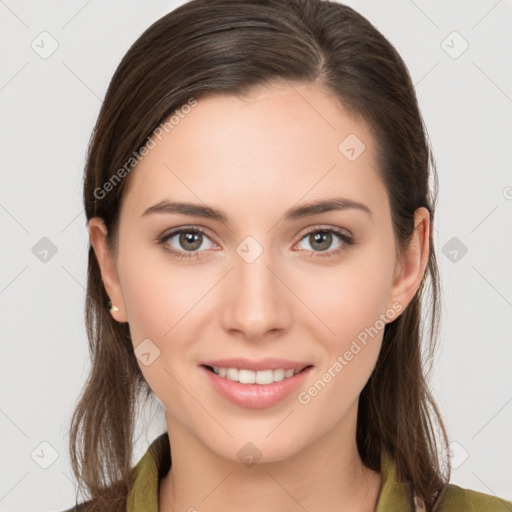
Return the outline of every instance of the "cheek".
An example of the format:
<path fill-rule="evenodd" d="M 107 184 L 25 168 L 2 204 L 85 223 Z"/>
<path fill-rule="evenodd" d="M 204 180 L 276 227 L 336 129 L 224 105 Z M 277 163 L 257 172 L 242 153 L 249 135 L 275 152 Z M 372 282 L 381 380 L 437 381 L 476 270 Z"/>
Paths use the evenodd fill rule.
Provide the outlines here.
<path fill-rule="evenodd" d="M 177 375 L 176 368 L 183 360 L 187 353 L 186 340 L 190 339 L 190 333 L 186 334 L 187 325 L 190 329 L 189 316 L 193 311 L 192 306 L 197 300 L 197 293 L 192 292 L 193 286 L 183 277 L 183 273 L 176 270 L 172 273 L 158 265 L 139 265 L 134 272 L 123 274 L 127 277 L 123 282 L 123 293 L 128 316 L 131 338 L 139 367 L 148 385 L 167 409 L 170 405 L 184 407 L 182 393 L 173 376 L 181 382 L 183 375 Z"/>
<path fill-rule="evenodd" d="M 387 318 L 392 319 L 386 308 L 389 289 L 389 279 L 377 267 L 369 268 L 364 266 L 350 271 L 340 270 L 336 278 L 331 277 L 330 284 L 323 293 L 311 293 L 305 302 L 312 305 L 324 325 L 323 336 L 319 337 L 318 319 L 314 318 L 309 322 L 312 335 L 323 346 L 324 354 L 309 387 L 305 388 L 297 398 L 299 402 L 305 406 L 311 415 L 320 415 L 324 418 L 325 426 L 332 426 L 344 416 L 357 399 L 368 380 L 378 359 Z"/>
<path fill-rule="evenodd" d="M 328 358 L 318 370 L 319 386 L 326 384 L 332 391 L 337 390 L 344 399 L 338 401 L 339 406 L 345 399 L 349 402 L 357 397 L 371 374 L 379 355 L 385 323 L 394 319 L 397 312 L 388 309 L 388 302 L 391 286 L 394 263 L 394 250 L 392 246 L 384 247 L 375 243 L 356 253 L 339 265 L 315 273 L 314 288 L 309 279 L 309 286 L 304 282 L 298 292 L 315 315 L 307 315 L 309 328 L 314 339 L 321 341 Z M 328 392 L 323 395 L 325 401 L 330 393 Z M 318 326 L 323 326 L 320 332 Z M 322 332 L 321 338 L 317 335 Z"/>
<path fill-rule="evenodd" d="M 209 293 L 219 278 L 210 271 L 197 267 L 193 270 L 169 261 L 166 256 L 155 250 L 139 250 L 134 247 L 126 247 L 124 260 L 120 263 L 120 274 L 132 341 L 139 365 L 146 380 L 157 396 L 162 397 L 161 390 L 165 389 L 165 397 L 177 386 L 171 384 L 172 379 L 168 372 L 174 374 L 184 366 L 198 364 L 194 361 L 196 344 L 201 341 L 201 335 L 206 319 L 212 316 L 212 298 Z M 144 359 L 139 356 L 140 352 L 149 352 L 154 361 L 148 365 L 143 364 Z"/>
<path fill-rule="evenodd" d="M 343 344 L 355 337 L 366 328 L 372 327 L 386 310 L 391 289 L 393 260 L 381 252 L 377 257 L 373 257 L 373 251 L 367 251 L 356 256 L 336 266 L 314 272 L 314 280 L 310 277 L 302 282 L 302 286 L 296 288 L 297 294 L 301 296 L 310 309 L 322 322 L 324 326 L 323 332 L 327 335 L 327 339 L 338 340 L 339 348 L 343 348 Z M 379 321 L 378 326 L 382 327 Z"/>
<path fill-rule="evenodd" d="M 205 272 L 191 271 L 178 263 L 170 261 L 162 248 L 137 249 L 133 247 L 128 247 L 124 250 L 126 255 L 120 266 L 123 295 L 132 333 L 133 344 L 137 345 L 143 339 L 148 338 L 157 340 L 161 343 L 165 343 L 168 338 L 175 337 L 175 332 L 190 321 L 190 316 L 196 315 L 201 309 L 201 300 L 207 293 L 213 283 L 212 276 L 208 276 Z"/>

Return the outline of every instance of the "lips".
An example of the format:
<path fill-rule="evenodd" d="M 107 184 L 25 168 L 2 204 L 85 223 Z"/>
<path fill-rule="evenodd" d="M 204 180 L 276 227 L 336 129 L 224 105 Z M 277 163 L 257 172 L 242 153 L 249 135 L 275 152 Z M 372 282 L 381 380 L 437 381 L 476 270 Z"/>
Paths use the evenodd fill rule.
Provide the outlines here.
<path fill-rule="evenodd" d="M 203 361 L 200 366 L 211 367 L 218 367 L 229 368 L 246 369 L 255 371 L 283 369 L 285 370 L 292 369 L 296 372 L 300 372 L 307 367 L 312 365 L 312 363 L 305 361 L 297 361 L 274 358 L 266 358 L 258 360 L 252 360 L 238 357 L 240 358 L 229 358 L 214 360 Z"/>
<path fill-rule="evenodd" d="M 202 374 L 220 396 L 237 406 L 246 408 L 259 409 L 273 406 L 290 397 L 295 390 L 304 384 L 313 371 L 313 365 L 307 366 L 301 371 L 288 378 L 267 384 L 247 384 L 234 381 L 220 376 L 209 370 L 209 366 L 202 363 L 199 367 Z M 230 365 L 234 360 L 220 360 L 217 362 L 225 364 L 227 361 Z M 279 364 L 283 364 L 283 360 L 279 360 Z M 261 366 L 261 361 L 256 364 Z M 303 363 L 298 364 L 299 368 Z"/>

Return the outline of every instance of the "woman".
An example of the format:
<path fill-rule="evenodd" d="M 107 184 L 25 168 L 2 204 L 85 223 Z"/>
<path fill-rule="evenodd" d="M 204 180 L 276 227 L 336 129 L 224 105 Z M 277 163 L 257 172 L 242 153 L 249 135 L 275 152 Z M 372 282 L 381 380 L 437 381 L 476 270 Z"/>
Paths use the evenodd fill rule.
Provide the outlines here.
<path fill-rule="evenodd" d="M 428 186 L 434 164 L 410 76 L 395 48 L 363 17 L 347 6 L 316 0 L 221 1 L 193 0 L 158 20 L 131 47 L 113 76 L 93 134 L 85 172 L 84 197 L 90 240 L 86 314 L 93 366 L 72 420 L 70 442 L 73 471 L 88 501 L 72 510 L 165 511 L 192 510 L 292 510 L 392 511 L 512 510 L 511 502 L 451 485 L 439 448 L 447 449 L 447 434 L 427 385 L 425 363 L 431 363 L 438 325 L 438 273 L 432 240 L 435 194 Z M 167 431 L 156 439 L 134 469 L 131 464 L 135 413 L 140 400 L 155 396 L 164 406 Z M 422 362 L 420 333 L 428 329 L 428 360 Z M 419 315 L 429 290 L 430 322 L 425 326 Z"/>

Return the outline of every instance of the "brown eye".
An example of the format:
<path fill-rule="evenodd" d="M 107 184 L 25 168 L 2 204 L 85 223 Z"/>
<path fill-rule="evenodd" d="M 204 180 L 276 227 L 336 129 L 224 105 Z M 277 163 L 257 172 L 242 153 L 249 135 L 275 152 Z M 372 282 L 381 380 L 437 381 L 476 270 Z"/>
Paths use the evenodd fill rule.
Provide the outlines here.
<path fill-rule="evenodd" d="M 331 246 L 333 237 L 331 233 L 325 232 L 316 232 L 309 235 L 309 240 L 311 247 L 320 251 L 325 251 Z"/>
<path fill-rule="evenodd" d="M 195 232 L 183 232 L 179 234 L 178 242 L 180 246 L 186 250 L 193 251 L 199 249 L 202 244 L 202 234 Z"/>

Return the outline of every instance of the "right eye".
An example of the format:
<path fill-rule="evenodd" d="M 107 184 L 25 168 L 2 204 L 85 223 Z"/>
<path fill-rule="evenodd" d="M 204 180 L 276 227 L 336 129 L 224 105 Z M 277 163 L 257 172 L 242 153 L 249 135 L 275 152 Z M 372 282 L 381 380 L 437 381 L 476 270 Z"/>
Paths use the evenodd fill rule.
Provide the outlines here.
<path fill-rule="evenodd" d="M 180 258 L 197 258 L 202 250 L 200 250 L 204 245 L 205 240 L 209 240 L 212 245 L 217 245 L 209 239 L 204 231 L 196 227 L 193 228 L 182 228 L 176 229 L 166 234 L 159 239 L 159 243 L 163 245 L 164 249 L 171 253 L 174 256 Z M 206 247 L 207 249 L 212 247 Z"/>

